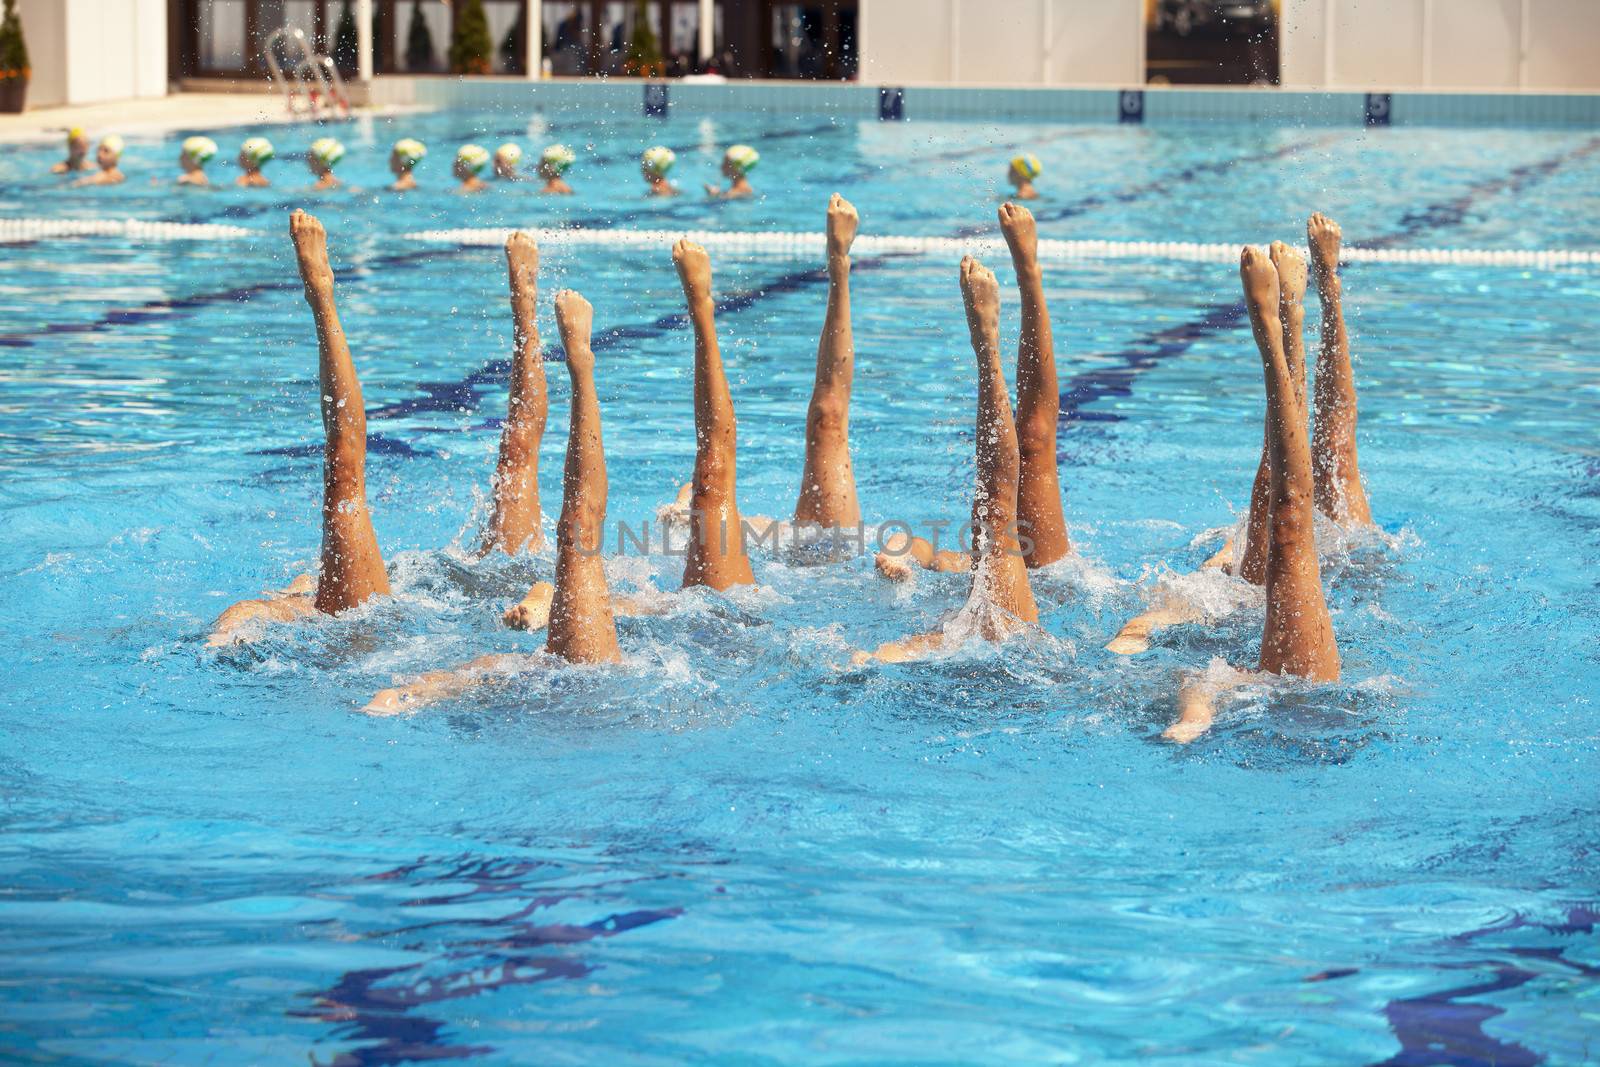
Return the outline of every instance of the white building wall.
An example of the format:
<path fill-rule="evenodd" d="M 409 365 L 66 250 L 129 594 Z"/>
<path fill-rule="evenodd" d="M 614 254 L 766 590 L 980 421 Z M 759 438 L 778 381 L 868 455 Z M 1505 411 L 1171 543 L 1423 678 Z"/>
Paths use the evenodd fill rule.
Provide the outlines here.
<path fill-rule="evenodd" d="M 28 101 L 30 107 L 90 103 L 167 94 L 167 5 L 165 0 L 20 0 L 19 9 L 33 65 Z"/>
<path fill-rule="evenodd" d="M 884 84 L 967 84 L 1136 85 L 1143 81 L 1143 0 L 861 0 L 863 81 Z"/>
<path fill-rule="evenodd" d="M 1600 90 L 1600 0 L 1280 0 L 1281 83 L 1289 87 L 1351 90 L 1461 89 L 1466 90 Z M 862 81 L 879 84 L 961 84 L 1136 86 L 1144 81 L 1144 16 L 1147 0 L 862 0 Z"/>

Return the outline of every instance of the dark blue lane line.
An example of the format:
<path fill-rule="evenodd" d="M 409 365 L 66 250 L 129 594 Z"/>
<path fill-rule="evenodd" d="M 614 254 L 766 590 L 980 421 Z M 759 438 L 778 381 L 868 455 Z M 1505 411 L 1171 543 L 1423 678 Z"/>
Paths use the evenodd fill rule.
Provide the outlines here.
<path fill-rule="evenodd" d="M 1192 164 L 1172 173 L 1113 193 L 1088 195 L 1059 207 L 1041 207 L 1033 212 L 1037 223 L 1063 221 L 1111 204 L 1128 204 L 1153 194 L 1169 191 L 1172 186 L 1219 174 L 1241 165 L 1279 161 L 1329 145 L 1346 137 L 1342 134 L 1330 133 L 1304 141 L 1295 142 L 1278 148 L 1253 154 Z M 979 237 L 999 232 L 997 222 L 966 226 L 956 232 L 956 237 Z"/>
<path fill-rule="evenodd" d="M 1087 406 L 1106 398 L 1130 396 L 1138 376 L 1167 360 L 1185 353 L 1202 340 L 1240 328 L 1247 320 L 1247 307 L 1241 302 L 1211 304 L 1203 309 L 1199 317 L 1146 335 L 1129 347 L 1108 357 L 1119 362 L 1078 373 L 1070 379 L 1061 395 L 1059 423 L 1063 425 L 1079 422 L 1121 422 L 1124 417 L 1114 412 L 1093 412 L 1084 410 Z"/>
<path fill-rule="evenodd" d="M 1351 247 L 1365 249 L 1383 249 L 1396 247 L 1422 234 L 1462 224 L 1479 201 L 1491 196 L 1518 193 L 1528 186 L 1549 176 L 1568 164 L 1582 159 L 1600 150 L 1600 137 L 1596 137 L 1565 153 L 1515 168 L 1505 175 L 1476 182 L 1456 197 L 1432 203 L 1402 216 L 1399 227 L 1391 233 L 1362 242 L 1353 243 Z"/>
<path fill-rule="evenodd" d="M 1099 356 L 1114 363 L 1072 375 L 1062 392 L 1059 425 L 1090 422 L 1108 423 L 1122 421 L 1123 416 L 1115 412 L 1088 412 L 1085 407 L 1102 398 L 1130 396 L 1138 376 L 1173 358 L 1185 354 L 1202 340 L 1244 327 L 1248 310 L 1242 301 L 1212 304 L 1201 309 L 1196 319 L 1143 336 L 1124 350 Z M 1403 216 L 1398 230 L 1350 246 L 1360 248 L 1390 248 L 1425 234 L 1460 224 L 1484 198 L 1518 192 L 1600 149 L 1600 138 L 1594 138 L 1580 146 L 1536 163 L 1520 166 L 1502 176 L 1477 182 L 1456 197 L 1429 205 Z"/>
<path fill-rule="evenodd" d="M 1390 1001 L 1383 1013 L 1402 1050 L 1372 1067 L 1532 1067 L 1545 1061 L 1545 1057 L 1514 1041 L 1497 1038 L 1483 1027 L 1506 1010 L 1489 1003 L 1470 1002 L 1465 999 L 1518 988 L 1550 973 L 1549 963 L 1564 965 L 1587 979 L 1600 978 L 1600 969 L 1566 957 L 1560 947 L 1517 947 L 1508 949 L 1510 955 L 1538 960 L 1543 966 L 1537 971 L 1518 967 L 1498 959 L 1447 964 L 1447 969 L 1489 972 L 1493 976 L 1472 984 Z M 1510 921 L 1444 939 L 1454 951 L 1483 936 L 1501 934 L 1520 929 L 1534 929 L 1562 936 L 1593 935 L 1600 914 L 1588 907 L 1570 908 L 1566 922 L 1554 925 L 1535 923 L 1518 914 Z"/>

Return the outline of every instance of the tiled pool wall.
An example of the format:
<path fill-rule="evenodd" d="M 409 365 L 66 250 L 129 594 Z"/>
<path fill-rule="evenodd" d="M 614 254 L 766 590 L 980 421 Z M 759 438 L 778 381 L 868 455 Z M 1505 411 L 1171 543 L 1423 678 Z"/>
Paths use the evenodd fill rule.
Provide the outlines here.
<path fill-rule="evenodd" d="M 757 110 L 805 115 L 831 114 L 854 119 L 917 120 L 1030 120 L 1164 123 L 1262 121 L 1319 125 L 1539 126 L 1600 127 L 1600 93 L 1483 93 L 1306 91 L 1268 88 L 1213 89 L 1161 88 L 1134 89 L 1004 88 L 822 84 L 801 82 L 649 83 L 636 80 L 527 82 L 497 78 L 382 77 L 371 86 L 371 101 L 376 104 L 490 108 L 513 107 L 662 110 L 706 114 Z"/>

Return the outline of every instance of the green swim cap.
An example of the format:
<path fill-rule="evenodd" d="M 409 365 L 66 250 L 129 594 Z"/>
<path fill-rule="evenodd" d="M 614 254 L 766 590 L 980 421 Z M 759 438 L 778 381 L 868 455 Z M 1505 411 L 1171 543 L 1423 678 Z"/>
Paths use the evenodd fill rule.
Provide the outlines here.
<path fill-rule="evenodd" d="M 309 154 L 330 169 L 337 165 L 346 153 L 345 145 L 333 137 L 324 137 L 316 140 L 310 145 Z"/>
<path fill-rule="evenodd" d="M 576 160 L 576 155 L 570 148 L 560 144 L 548 146 L 541 154 L 541 167 L 547 167 L 553 170 L 558 175 L 565 173 Z"/>
<path fill-rule="evenodd" d="M 472 174 L 479 174 L 491 160 L 490 152 L 476 144 L 468 144 L 463 146 L 458 150 L 456 161 L 465 166 Z"/>
<path fill-rule="evenodd" d="M 202 166 L 213 158 L 218 152 L 218 147 L 215 141 L 205 136 L 191 136 L 183 141 L 181 148 L 182 154 L 186 156 L 197 165 Z"/>
<path fill-rule="evenodd" d="M 426 156 L 427 151 L 422 142 L 413 138 L 402 138 L 393 145 L 393 152 L 407 167 L 414 167 Z"/>
<path fill-rule="evenodd" d="M 676 161 L 676 155 L 672 150 L 664 146 L 655 146 L 646 150 L 642 157 L 642 166 L 646 172 L 656 177 L 664 178 L 674 166 Z"/>
<path fill-rule="evenodd" d="M 270 141 L 264 137 L 252 137 L 243 142 L 241 149 L 241 155 L 250 161 L 254 166 L 259 167 L 274 158 L 275 150 Z"/>
<path fill-rule="evenodd" d="M 751 146 L 741 144 L 730 147 L 725 154 L 725 162 L 729 164 L 742 176 L 748 175 L 757 165 L 760 160 L 760 154 Z"/>

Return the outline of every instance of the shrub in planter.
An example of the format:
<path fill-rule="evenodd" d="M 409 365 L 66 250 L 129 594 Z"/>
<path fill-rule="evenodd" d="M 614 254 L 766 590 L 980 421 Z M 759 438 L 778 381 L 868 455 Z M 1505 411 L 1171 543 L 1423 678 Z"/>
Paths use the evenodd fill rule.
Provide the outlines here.
<path fill-rule="evenodd" d="M 453 73 L 467 75 L 481 75 L 490 73 L 493 48 L 486 15 L 481 0 L 466 0 L 461 5 L 455 21 L 454 33 L 449 52 L 450 68 Z"/>
<path fill-rule="evenodd" d="M 664 65 L 658 41 L 649 21 L 645 0 L 636 0 L 630 35 L 625 60 L 625 69 L 628 73 L 644 77 L 659 77 L 664 71 Z"/>
<path fill-rule="evenodd" d="M 19 113 L 24 109 L 27 87 L 31 73 L 29 58 L 20 20 L 16 10 L 16 0 L 4 0 L 3 18 L 0 18 L 0 112 Z"/>

